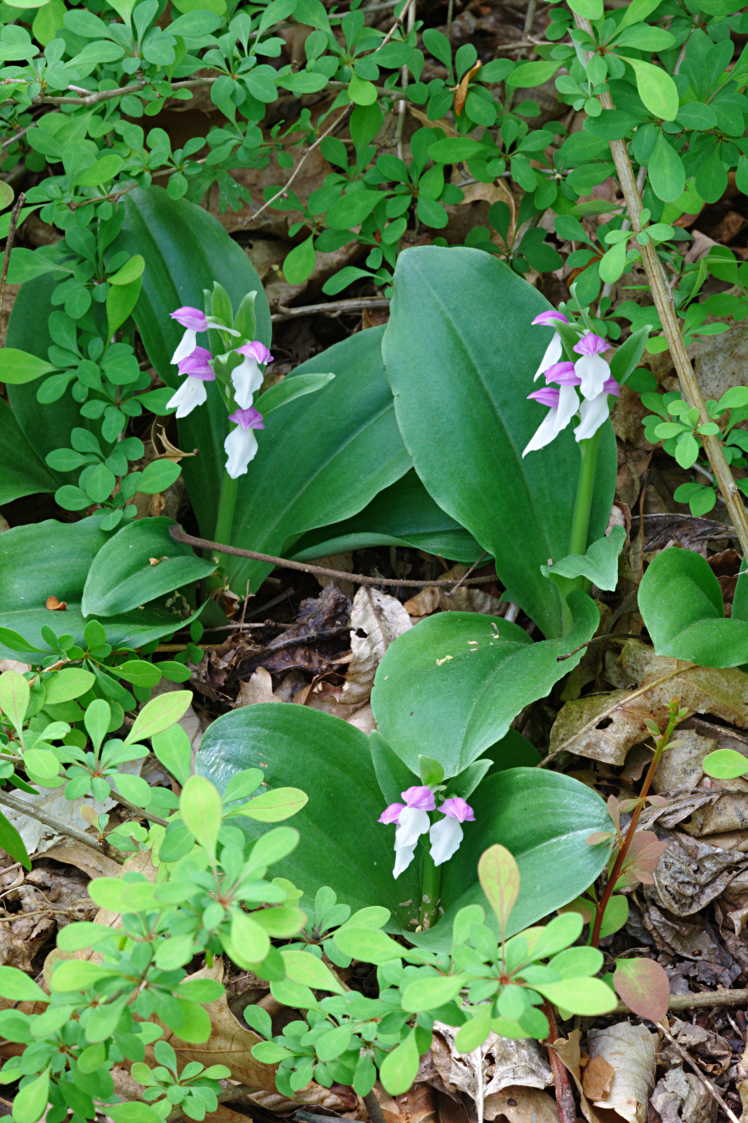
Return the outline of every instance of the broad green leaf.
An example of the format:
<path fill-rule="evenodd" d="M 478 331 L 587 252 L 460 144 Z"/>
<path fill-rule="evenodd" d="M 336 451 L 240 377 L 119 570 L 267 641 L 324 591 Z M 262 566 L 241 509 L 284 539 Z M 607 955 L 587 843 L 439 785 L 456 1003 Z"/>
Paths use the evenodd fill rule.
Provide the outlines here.
<path fill-rule="evenodd" d="M 626 531 L 622 526 L 616 526 L 611 529 L 609 533 L 590 545 L 585 555 L 571 555 L 550 566 L 541 566 L 542 572 L 547 576 L 573 579 L 581 576 L 587 578 L 599 589 L 609 591 L 615 590 L 618 583 L 618 559 L 626 539 Z"/>
<path fill-rule="evenodd" d="M 527 704 L 547 696 L 556 681 L 564 677 L 583 656 L 577 648 L 593 637 L 598 621 L 598 609 L 583 593 L 570 594 L 578 615 L 574 629 L 564 638 L 533 643 L 523 629 L 501 618 L 474 613 L 441 613 L 423 620 L 391 643 L 377 671 L 372 696 L 372 707 L 381 735 L 410 770 L 418 775 L 420 757 L 426 747 L 442 766 L 447 777 L 457 776 L 473 761 L 506 734 L 512 721 Z"/>
<path fill-rule="evenodd" d="M 0 966 L 0 993 L 7 1001 L 49 1002 L 49 997 L 35 981 L 25 972 L 17 968 L 9 966 Z"/>
<path fill-rule="evenodd" d="M 683 162 L 679 154 L 663 133 L 659 132 L 652 152 L 647 163 L 649 181 L 656 196 L 664 202 L 672 202 L 681 196 L 685 188 L 686 182 L 686 174 Z"/>
<path fill-rule="evenodd" d="M 748 663 L 748 620 L 725 618 L 721 590 L 718 580 L 704 558 L 691 551 L 673 547 L 663 551 L 651 562 L 639 587 L 638 600 L 639 608 L 657 654 L 670 656 L 708 667 L 737 667 Z"/>
<path fill-rule="evenodd" d="M 401 959 L 406 949 L 385 933 L 375 929 L 351 926 L 346 925 L 334 935 L 335 943 L 343 953 L 357 960 L 378 965 L 395 960 Z"/>
<path fill-rule="evenodd" d="M 192 691 L 169 691 L 150 700 L 138 714 L 124 743 L 131 744 L 148 738 L 158 733 L 177 723 L 184 715 L 192 700 Z"/>
<path fill-rule="evenodd" d="M 416 1042 L 415 1029 L 409 1035 L 386 1056 L 380 1067 L 380 1079 L 383 1086 L 388 1093 L 393 1096 L 401 1095 L 409 1089 L 416 1077 L 420 1062 L 420 1058 Z"/>
<path fill-rule="evenodd" d="M 65 960 L 54 967 L 51 979 L 51 988 L 53 992 L 67 992 L 86 989 L 101 979 L 110 978 L 119 974 L 118 970 L 114 968 L 107 968 L 97 963 L 80 960 Z"/>
<path fill-rule="evenodd" d="M 173 522 L 165 517 L 138 519 L 124 527 L 106 541 L 93 560 L 84 588 L 81 607 L 84 614 L 108 617 L 121 615 L 180 587 L 210 575 L 215 569 L 215 563 L 197 556 L 190 547 L 173 540 L 167 531 Z"/>
<path fill-rule="evenodd" d="M 261 925 L 251 916 L 244 912 L 234 909 L 231 915 L 231 925 L 229 938 L 223 937 L 224 946 L 229 955 L 237 965 L 249 970 L 264 959 L 270 949 L 270 943 L 268 935 Z"/>
<path fill-rule="evenodd" d="M 470 534 L 439 507 L 425 489 L 415 472 L 411 470 L 389 487 L 380 492 L 362 511 L 347 520 L 307 534 L 296 545 L 293 555 L 297 560 L 308 560 L 377 545 L 397 546 L 405 545 L 463 563 L 472 564 L 487 555 Z"/>
<path fill-rule="evenodd" d="M 180 725 L 174 725 L 152 736 L 152 746 L 155 757 L 183 786 L 191 772 L 192 750 L 189 738 L 185 730 Z"/>
<path fill-rule="evenodd" d="M 294 815 L 305 806 L 308 801 L 306 793 L 297 788 L 283 787 L 261 793 L 242 806 L 241 814 L 255 821 L 268 823 L 282 821 Z"/>
<path fill-rule="evenodd" d="M 49 1069 L 47 1069 L 30 1081 L 24 1083 L 16 1095 L 13 1102 L 12 1117 L 15 1123 L 36 1123 L 44 1114 L 48 1106 L 49 1084 Z M 31 6 L 29 5 L 19 5 L 15 6 Z"/>
<path fill-rule="evenodd" d="M 293 248 L 286 256 L 283 263 L 283 272 L 287 283 L 293 285 L 302 283 L 308 279 L 314 269 L 316 258 L 313 237 L 311 234 L 298 245 Z"/>
<path fill-rule="evenodd" d="M 16 527 L 0 535 L 0 657 L 21 658 L 48 648 L 41 634 L 45 626 L 59 635 L 72 635 L 76 643 L 83 643 L 86 624 L 80 608 L 83 589 L 94 556 L 108 538 L 98 527 L 99 517 L 93 516 L 75 523 L 61 523 L 51 519 Z M 125 615 L 106 618 L 106 639 L 113 647 L 142 646 L 167 634 L 173 634 L 175 628 L 188 622 L 163 609 L 150 607 Z M 11 632 L 20 633 L 29 644 L 28 649 L 9 643 Z M 47 607 L 47 599 L 52 596 L 67 608 L 57 611 Z M 30 557 L 34 557 L 34 566 L 27 564 Z"/>
<path fill-rule="evenodd" d="M 51 372 L 55 369 L 52 365 L 33 354 L 13 348 L 0 348 L 0 381 L 13 384 L 23 384 L 34 381 L 43 375 Z"/>
<path fill-rule="evenodd" d="M 483 853 L 478 863 L 478 876 L 481 887 L 497 918 L 500 932 L 505 932 L 509 918 L 518 898 L 520 890 L 520 875 L 519 868 L 512 854 L 503 846 L 496 844 Z"/>
<path fill-rule="evenodd" d="M 522 88 L 538 86 L 549 80 L 557 71 L 561 63 L 553 60 L 543 60 L 520 63 L 505 80 L 506 86 L 512 88 Z"/>
<path fill-rule="evenodd" d="M 193 775 L 186 782 L 181 792 L 179 808 L 182 819 L 193 836 L 208 852 L 211 858 L 214 856 L 219 831 L 222 823 L 223 807 L 221 796 L 214 785 L 201 776 Z"/>
<path fill-rule="evenodd" d="M 573 978 L 556 982 L 541 984 L 533 984 L 533 988 L 554 1004 L 563 1008 L 571 1013 L 590 1016 L 608 1013 L 614 1009 L 617 1003 L 614 991 L 600 979 L 590 978 Z"/>
<path fill-rule="evenodd" d="M 631 25 L 645 21 L 659 6 L 663 0 L 632 0 L 623 11 L 623 15 L 618 26 L 619 31 Z"/>
<path fill-rule="evenodd" d="M 421 480 L 438 505 L 466 529 L 496 558 L 497 572 L 507 587 L 506 597 L 520 604 L 548 636 L 562 632 L 562 607 L 559 593 L 542 575 L 539 566 L 566 555 L 580 459 L 571 431 L 565 431 L 548 447 L 522 458 L 522 450 L 544 415 L 528 398 L 535 370 L 550 339 L 550 329 L 530 326 L 533 317 L 548 307 L 538 292 L 495 258 L 478 250 L 427 246 L 404 251 L 397 261 L 391 317 L 383 343 L 385 366 L 395 397 L 398 423 Z M 616 463 L 612 431 L 607 424 L 601 434 L 590 534 L 592 540 L 605 533 L 613 495 Z"/>
<path fill-rule="evenodd" d="M 21 729 L 30 702 L 30 688 L 28 680 L 22 674 L 15 670 L 7 670 L 0 674 L 0 709 L 6 716 L 17 731 Z"/>
<path fill-rule="evenodd" d="M 141 254 L 135 254 L 128 259 L 115 273 L 108 276 L 107 280 L 110 285 L 119 286 L 128 286 L 141 277 L 145 267 L 145 260 Z"/>
<path fill-rule="evenodd" d="M 612 246 L 604 253 L 598 264 L 598 270 L 600 278 L 604 283 L 613 284 L 622 276 L 626 269 L 627 259 L 627 242 L 623 240 Z"/>
<path fill-rule="evenodd" d="M 613 977 L 613 985 L 621 1000 L 637 1015 L 657 1023 L 663 1020 L 667 1013 L 670 994 L 670 985 L 668 976 L 663 967 L 654 960 L 636 957 L 618 959 Z"/>
<path fill-rule="evenodd" d="M 30 870 L 32 866 L 26 847 L 20 834 L 6 816 L 0 812 L 0 851 L 5 851 L 15 861 L 20 863 L 25 869 Z M 0 993 L 3 993 L 0 985 Z"/>
<path fill-rule="evenodd" d="M 328 384 L 336 376 L 332 373 L 311 373 L 302 375 L 298 375 L 292 379 L 279 382 L 263 393 L 255 401 L 255 407 L 265 416 L 269 413 L 296 399 L 318 391 Z"/>
<path fill-rule="evenodd" d="M 740 777 L 748 773 L 748 759 L 739 752 L 731 749 L 718 749 L 707 754 L 702 761 L 702 766 L 705 773 L 710 776 L 721 779 L 731 779 Z"/>
<path fill-rule="evenodd" d="M 345 989 L 339 980 L 321 959 L 307 951 L 291 949 L 281 949 L 280 953 L 286 970 L 287 977 L 292 981 L 300 983 L 316 990 L 323 990 L 341 994 Z"/>
<path fill-rule="evenodd" d="M 4 398 L 0 398 L 0 505 L 31 494 L 54 491 L 59 482 L 38 457 L 34 448 L 27 440 L 14 416 L 10 405 Z"/>
<path fill-rule="evenodd" d="M 678 89 L 672 77 L 661 68 L 643 60 L 621 54 L 620 57 L 630 65 L 634 72 L 638 93 L 645 107 L 655 116 L 668 121 L 675 120 L 678 112 L 679 102 Z"/>
<path fill-rule="evenodd" d="M 299 832 L 293 828 L 287 827 L 278 827 L 260 836 L 252 848 L 251 861 L 253 867 L 261 866 L 265 867 L 281 860 L 295 849 L 299 841 Z"/>
<path fill-rule="evenodd" d="M 131 877 L 103 877 L 94 879 L 88 886 L 89 895 L 99 907 L 117 913 L 139 912 L 157 907 L 154 885 L 143 876 L 135 878 Z"/>
<path fill-rule="evenodd" d="M 568 6 L 576 13 L 584 18 L 591 20 L 596 20 L 601 19 L 604 13 L 604 9 L 603 0 L 568 0 Z"/>
<path fill-rule="evenodd" d="M 465 976 L 461 975 L 454 976 L 440 976 L 428 977 L 416 980 L 405 986 L 402 995 L 402 1006 L 404 1010 L 417 1013 L 435 1009 L 449 1002 L 457 996 L 465 983 Z"/>
<path fill-rule="evenodd" d="M 95 683 L 95 674 L 82 668 L 68 667 L 44 675 L 43 680 L 45 691 L 45 705 L 63 703 L 77 698 L 86 693 Z"/>

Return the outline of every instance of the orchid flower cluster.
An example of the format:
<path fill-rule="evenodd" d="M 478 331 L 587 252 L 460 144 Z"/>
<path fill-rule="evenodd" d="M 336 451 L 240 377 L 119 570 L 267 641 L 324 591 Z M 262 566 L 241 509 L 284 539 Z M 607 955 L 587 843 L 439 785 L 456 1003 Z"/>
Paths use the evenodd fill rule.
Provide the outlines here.
<path fill-rule="evenodd" d="M 434 865 L 441 865 L 454 855 L 459 847 L 463 837 L 462 823 L 475 820 L 473 809 L 463 798 L 454 796 L 445 799 L 437 809 L 434 789 L 426 785 L 414 785 L 401 792 L 401 798 L 404 802 L 394 802 L 385 808 L 378 821 L 385 824 L 396 824 L 394 878 L 398 878 L 411 864 L 420 836 L 429 833 L 430 853 Z M 438 811 L 443 817 L 435 822 L 431 820 L 429 812 Z"/>
<path fill-rule="evenodd" d="M 235 424 L 224 441 L 227 475 L 234 479 L 246 473 L 249 463 L 257 453 L 258 445 L 253 430 L 264 428 L 263 416 L 252 405 L 254 395 L 262 386 L 264 375 L 262 368 L 274 359 L 263 342 L 252 340 L 241 344 L 214 358 L 207 348 L 197 344 L 197 335 L 212 329 L 231 337 L 240 338 L 240 332 L 194 306 L 182 306 L 169 315 L 186 330 L 170 359 L 185 380 L 168 401 L 167 408 L 174 408 L 178 419 L 185 417 L 207 400 L 206 383 L 213 382 L 229 360 L 236 355 L 241 361 L 230 370 L 230 387 L 225 379 L 224 395 L 228 408 L 234 403 L 238 408 L 229 413 L 229 420 Z"/>
<path fill-rule="evenodd" d="M 610 366 L 603 356 L 609 348 L 608 342 L 592 331 L 584 331 L 571 349 L 579 358 L 573 362 L 564 358 L 564 344 L 559 332 L 555 331 L 534 376 L 535 381 L 544 374 L 546 386 L 529 394 L 528 398 L 548 407 L 549 411 L 523 451 L 523 456 L 547 446 L 576 416 L 580 419 L 573 432 L 577 442 L 591 438 L 609 416 L 609 395 L 619 396 L 621 387 L 611 374 Z M 533 325 L 552 326 L 557 322 L 569 324 L 569 318 L 557 310 L 547 310 L 531 320 Z"/>

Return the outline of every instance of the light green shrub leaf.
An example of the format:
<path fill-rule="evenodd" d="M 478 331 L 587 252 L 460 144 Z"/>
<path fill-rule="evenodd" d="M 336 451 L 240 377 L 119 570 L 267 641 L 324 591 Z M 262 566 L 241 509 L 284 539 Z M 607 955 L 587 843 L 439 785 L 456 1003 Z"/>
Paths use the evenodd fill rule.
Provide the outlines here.
<path fill-rule="evenodd" d="M 465 976 L 461 975 L 454 976 L 437 976 L 423 978 L 408 984 L 402 992 L 402 1005 L 404 1010 L 417 1013 L 435 1009 L 449 1002 L 457 996 L 465 983 Z"/>
<path fill-rule="evenodd" d="M 9 966 L 0 966 L 0 994 L 8 1001 L 49 1002 L 49 997 L 42 989 L 30 976 L 20 969 Z"/>
<path fill-rule="evenodd" d="M 31 382 L 55 369 L 52 365 L 32 354 L 13 348 L 0 348 L 0 381 L 16 385 Z"/>
<path fill-rule="evenodd" d="M 309 952 L 291 949 L 281 949 L 280 953 L 283 960 L 288 978 L 292 981 L 297 982 L 316 990 L 323 990 L 340 994 L 345 990 L 340 981 L 332 972 L 321 959 Z"/>
<path fill-rule="evenodd" d="M 420 1061 L 414 1030 L 401 1043 L 387 1055 L 380 1067 L 380 1079 L 383 1086 L 388 1093 L 393 1096 L 401 1095 L 410 1088 L 417 1074 Z"/>
<path fill-rule="evenodd" d="M 215 847 L 222 822 L 223 810 L 222 799 L 216 787 L 202 776 L 192 775 L 186 782 L 181 792 L 179 805 L 181 817 L 191 834 L 208 852 L 211 857 L 215 854 Z"/>
<path fill-rule="evenodd" d="M 500 932 L 505 933 L 509 917 L 520 893 L 520 875 L 519 868 L 512 854 L 503 846 L 496 844 L 483 853 L 478 863 L 478 876 L 481 887 L 497 918 Z"/>
<path fill-rule="evenodd" d="M 672 77 L 659 67 L 635 57 L 620 55 L 633 69 L 640 98 L 647 109 L 655 116 L 668 121 L 674 121 L 678 113 L 679 99 L 677 87 Z"/>
<path fill-rule="evenodd" d="M 261 793 L 242 806 L 241 813 L 249 818 L 259 822 L 277 822 L 282 821 L 295 814 L 305 806 L 308 801 L 306 793 L 297 788 L 285 787 Z"/>
<path fill-rule="evenodd" d="M 132 744 L 150 737 L 165 730 L 179 721 L 185 714 L 192 700 L 192 691 L 169 691 L 150 700 L 138 714 L 128 735 L 125 740 L 125 744 Z"/>

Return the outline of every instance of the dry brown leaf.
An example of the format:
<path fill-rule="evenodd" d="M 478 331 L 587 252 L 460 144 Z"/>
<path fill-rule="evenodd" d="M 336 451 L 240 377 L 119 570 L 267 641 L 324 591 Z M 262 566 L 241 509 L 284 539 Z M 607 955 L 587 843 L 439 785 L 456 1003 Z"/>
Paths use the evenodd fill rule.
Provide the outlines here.
<path fill-rule="evenodd" d="M 715 1104 L 708 1091 L 695 1075 L 685 1072 L 682 1066 L 670 1069 L 657 1084 L 651 1097 L 652 1106 L 658 1113 L 662 1123 L 713 1123 L 715 1116 Z"/>
<path fill-rule="evenodd" d="M 592 1100 L 600 1100 L 606 1098 L 609 1094 L 616 1071 L 603 1055 L 592 1057 L 583 1070 L 583 1087 L 586 1095 Z"/>
<path fill-rule="evenodd" d="M 341 704 L 357 709 L 368 702 L 376 670 L 388 646 L 399 636 L 411 628 L 412 623 L 406 610 L 398 599 L 375 588 L 363 586 L 356 592 L 351 609 L 350 628 L 351 659 L 340 699 Z"/>
<path fill-rule="evenodd" d="M 106 876 L 116 877 L 120 875 L 124 867 L 118 862 L 104 854 L 75 841 L 64 841 L 54 846 L 45 852 L 45 858 L 50 859 L 74 866 L 84 872 L 91 878 Z"/>
<path fill-rule="evenodd" d="M 642 1025 L 635 1025 L 629 1022 L 621 1022 L 601 1030 L 591 1030 L 588 1037 L 591 1060 L 590 1066 L 602 1060 L 607 1063 L 612 1075 L 609 1087 L 602 1095 L 593 1095 L 587 1083 L 587 1071 L 584 1080 L 584 1091 L 597 1108 L 612 1110 L 628 1123 L 646 1123 L 648 1096 L 654 1084 L 656 1048 L 656 1035 L 651 1033 Z"/>
<path fill-rule="evenodd" d="M 272 677 L 265 667 L 259 666 L 252 674 L 249 680 L 241 683 L 234 704 L 237 708 L 262 703 L 275 702 L 279 701 L 274 692 Z"/>
<path fill-rule="evenodd" d="M 510 1086 L 486 1099 L 485 1116 L 486 1120 L 510 1123 L 558 1123 L 558 1108 L 553 1097 L 540 1089 L 517 1086 Z"/>
<path fill-rule="evenodd" d="M 434 1123 L 441 1122 L 441 1118 L 437 1110 L 437 1102 L 435 1090 L 426 1083 L 417 1083 L 401 1096 L 391 1097 L 377 1087 L 377 1093 L 386 1123 Z"/>
<path fill-rule="evenodd" d="M 655 901 L 674 915 L 679 917 L 690 916 L 699 911 L 722 893 L 725 888 L 739 873 L 748 871 L 748 857 L 737 851 L 727 851 L 679 832 L 662 832 L 670 844 L 662 856 L 654 872 L 654 885 L 653 892 Z"/>
<path fill-rule="evenodd" d="M 467 611 L 493 615 L 499 614 L 501 609 L 501 600 L 474 586 L 458 584 L 468 572 L 467 566 L 455 565 L 442 575 L 442 579 L 454 579 L 456 587 L 453 591 L 444 586 L 427 586 L 407 601 L 404 606 L 410 616 L 420 618 L 438 611 Z"/>
<path fill-rule="evenodd" d="M 693 712 L 713 715 L 740 728 L 748 728 L 748 677 L 741 670 L 705 668 L 667 657 L 657 656 L 651 648 L 637 640 L 630 640 L 623 646 L 617 670 L 621 679 L 639 684 L 635 689 L 616 690 L 608 694 L 591 696 L 565 703 L 551 729 L 550 750 L 553 755 L 565 751 L 615 765 L 623 765 L 629 748 L 649 738 L 646 722 L 653 719 L 661 724 L 665 720 L 668 706 L 674 700 Z"/>
<path fill-rule="evenodd" d="M 604 1123 L 603 1118 L 597 1113 L 585 1094 L 583 1086 L 581 1052 L 580 1044 L 581 1036 L 580 1030 L 575 1029 L 565 1038 L 560 1038 L 553 1042 L 552 1047 L 572 1078 L 579 1094 L 580 1106 L 586 1120 L 590 1123 Z"/>

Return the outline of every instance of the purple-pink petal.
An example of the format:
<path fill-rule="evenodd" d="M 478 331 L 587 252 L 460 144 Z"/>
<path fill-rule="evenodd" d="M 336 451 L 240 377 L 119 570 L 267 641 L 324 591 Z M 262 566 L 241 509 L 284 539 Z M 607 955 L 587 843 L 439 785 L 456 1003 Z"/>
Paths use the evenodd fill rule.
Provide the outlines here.
<path fill-rule="evenodd" d="M 558 389 L 546 386 L 527 395 L 528 399 L 536 400 L 541 404 L 554 409 L 558 404 L 560 391 Z"/>
<path fill-rule="evenodd" d="M 563 361 L 554 364 L 545 371 L 544 374 L 547 384 L 553 382 L 559 385 L 579 385 L 581 381 L 575 372 L 573 363 L 568 361 Z"/>
<path fill-rule="evenodd" d="M 212 358 L 211 352 L 206 348 L 198 346 L 188 355 L 179 362 L 178 369 L 180 374 L 186 374 L 195 377 L 200 377 L 206 380 L 212 380 L 215 376 L 210 365 L 210 361 Z"/>
<path fill-rule="evenodd" d="M 423 785 L 415 785 L 401 792 L 401 798 L 404 800 L 408 807 L 415 808 L 419 810 L 430 811 L 435 809 L 435 801 L 433 792 L 430 787 Z"/>
<path fill-rule="evenodd" d="M 444 801 L 438 809 L 443 814 L 462 822 L 475 820 L 475 815 L 471 806 L 462 797 L 450 797 Z"/>
<path fill-rule="evenodd" d="M 203 331 L 207 330 L 207 318 L 202 310 L 191 306 L 183 306 L 170 313 L 170 318 L 174 319 L 182 326 L 190 330 L 197 331 Z"/>
<path fill-rule="evenodd" d="M 539 325 L 548 326 L 552 326 L 555 321 L 569 322 L 568 318 L 561 312 L 554 310 L 547 310 L 537 315 L 530 323 L 534 326 Z"/>
<path fill-rule="evenodd" d="M 604 393 L 616 396 L 620 396 L 621 390 L 621 385 L 612 377 L 606 380 L 603 384 L 602 389 Z"/>
<path fill-rule="evenodd" d="M 238 409 L 229 415 L 229 419 L 246 431 L 250 429 L 265 429 L 263 416 L 257 409 L 251 407 L 244 409 Z"/>
<path fill-rule="evenodd" d="M 236 348 L 236 352 L 245 355 L 253 357 L 258 363 L 267 364 L 273 362 L 273 357 L 268 348 L 261 341 L 251 341 Z"/>
<path fill-rule="evenodd" d="M 574 352 L 583 355 L 593 355 L 602 353 L 609 349 L 608 342 L 598 335 L 592 332 L 586 332 L 573 347 Z"/>
<path fill-rule="evenodd" d="M 395 802 L 386 807 L 380 816 L 378 822 L 386 824 L 396 823 L 401 813 L 405 808 L 406 804 Z"/>

